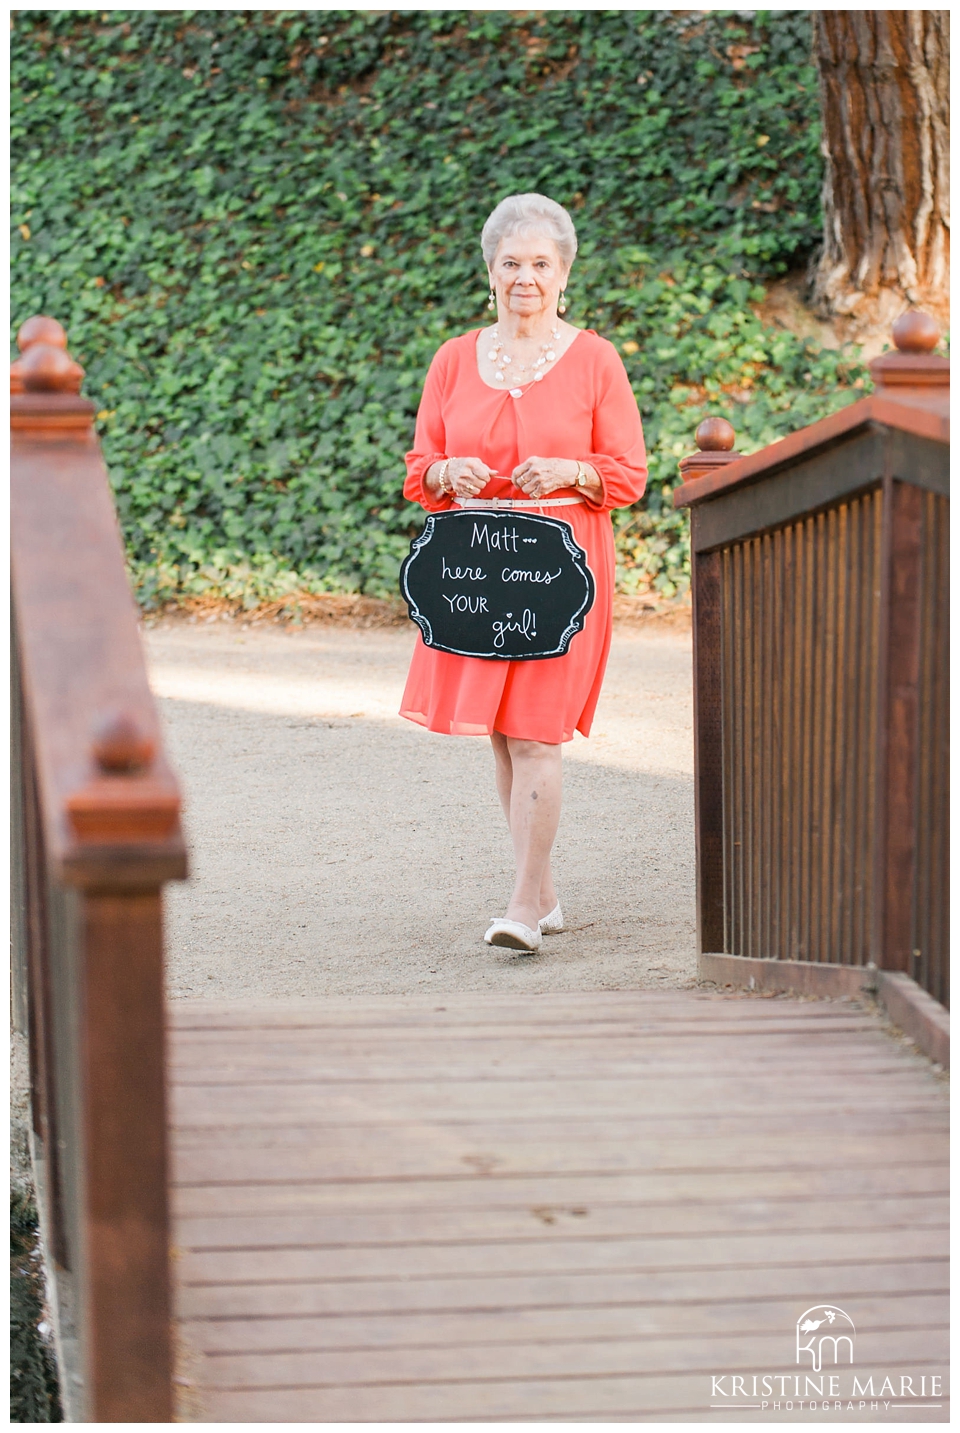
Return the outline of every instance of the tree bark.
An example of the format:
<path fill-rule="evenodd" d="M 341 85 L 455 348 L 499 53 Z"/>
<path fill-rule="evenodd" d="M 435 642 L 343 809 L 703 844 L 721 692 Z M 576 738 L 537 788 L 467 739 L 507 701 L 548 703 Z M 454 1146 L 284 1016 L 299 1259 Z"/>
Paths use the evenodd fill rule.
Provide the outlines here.
<path fill-rule="evenodd" d="M 814 11 L 814 46 L 820 81 L 825 169 L 823 190 L 824 244 L 814 277 L 813 304 L 825 316 L 849 315 L 861 326 L 888 325 L 906 307 L 922 306 L 944 321 L 948 312 L 949 208 L 949 11 Z"/>

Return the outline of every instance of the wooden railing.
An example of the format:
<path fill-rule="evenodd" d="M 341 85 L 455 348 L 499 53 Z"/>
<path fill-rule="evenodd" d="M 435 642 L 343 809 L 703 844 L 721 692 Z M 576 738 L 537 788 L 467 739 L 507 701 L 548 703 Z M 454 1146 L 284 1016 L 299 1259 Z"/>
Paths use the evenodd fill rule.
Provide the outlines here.
<path fill-rule="evenodd" d="M 93 405 L 78 395 L 83 371 L 68 357 L 63 329 L 51 319 L 34 318 L 19 331 L 21 357 L 12 369 L 13 971 L 15 1021 L 29 1036 L 34 1158 L 43 1238 L 51 1279 L 62 1396 L 68 1421 L 172 1421 L 164 1052 L 162 886 L 187 874 L 176 781 L 161 751 L 157 713 L 149 690 L 110 486 L 93 427 Z"/>
<path fill-rule="evenodd" d="M 894 328 L 897 350 L 873 362 L 874 395 L 745 459 L 733 451 L 733 428 L 711 418 L 697 431 L 701 452 L 683 460 L 675 504 L 690 506 L 693 559 L 698 907 L 701 968 L 708 954 L 905 972 L 944 1005 L 948 1003 L 947 729 L 948 595 L 948 362 L 931 354 L 939 333 L 926 315 L 910 314 Z"/>

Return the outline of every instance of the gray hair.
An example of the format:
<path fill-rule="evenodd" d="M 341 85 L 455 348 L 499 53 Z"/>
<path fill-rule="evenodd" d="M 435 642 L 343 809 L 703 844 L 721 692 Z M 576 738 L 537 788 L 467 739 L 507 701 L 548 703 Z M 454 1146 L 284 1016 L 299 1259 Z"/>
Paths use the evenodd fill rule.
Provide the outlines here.
<path fill-rule="evenodd" d="M 577 253 L 578 242 L 573 222 L 568 212 L 562 205 L 539 193 L 526 193 L 508 196 L 497 205 L 484 224 L 481 236 L 483 257 L 488 266 L 492 263 L 501 242 L 508 237 L 527 237 L 542 232 L 554 241 L 564 264 L 571 265 Z"/>

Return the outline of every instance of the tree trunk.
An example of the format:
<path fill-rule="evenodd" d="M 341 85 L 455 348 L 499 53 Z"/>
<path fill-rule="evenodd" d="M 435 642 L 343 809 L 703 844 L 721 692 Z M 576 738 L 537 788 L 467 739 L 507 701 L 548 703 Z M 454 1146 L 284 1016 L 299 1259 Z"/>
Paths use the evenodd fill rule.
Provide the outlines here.
<path fill-rule="evenodd" d="M 813 279 L 814 306 L 825 316 L 848 315 L 862 328 L 885 327 L 907 307 L 920 305 L 944 321 L 948 312 L 949 213 L 949 11 L 814 11 L 814 49 L 820 77 L 825 172 L 823 189 L 824 247 Z"/>

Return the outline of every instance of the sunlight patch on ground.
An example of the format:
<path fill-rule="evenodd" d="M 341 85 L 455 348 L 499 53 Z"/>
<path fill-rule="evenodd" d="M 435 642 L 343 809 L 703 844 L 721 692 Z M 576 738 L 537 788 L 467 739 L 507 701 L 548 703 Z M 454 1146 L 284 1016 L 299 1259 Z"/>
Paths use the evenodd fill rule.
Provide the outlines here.
<path fill-rule="evenodd" d="M 375 718 L 396 717 L 400 693 L 394 683 L 386 682 L 374 672 L 366 679 L 354 678 L 343 680 L 328 676 L 311 678 L 307 676 L 283 677 L 273 673 L 243 673 L 215 671 L 199 667 L 160 662 L 151 665 L 151 687 L 158 698 L 211 705 L 258 714 L 305 717 L 365 716 Z"/>
<path fill-rule="evenodd" d="M 151 667 L 151 687 L 158 698 L 205 705 L 254 714 L 312 719 L 360 718 L 401 722 L 397 711 L 402 687 L 373 673 L 367 680 L 305 677 L 285 678 L 274 675 L 213 672 L 197 667 L 156 664 Z M 692 774 L 692 730 L 689 721 L 681 719 L 667 697 L 658 703 L 656 695 L 645 693 L 643 702 L 622 702 L 613 691 L 602 703 L 589 741 L 578 733 L 565 750 L 565 760 L 664 774 Z"/>

